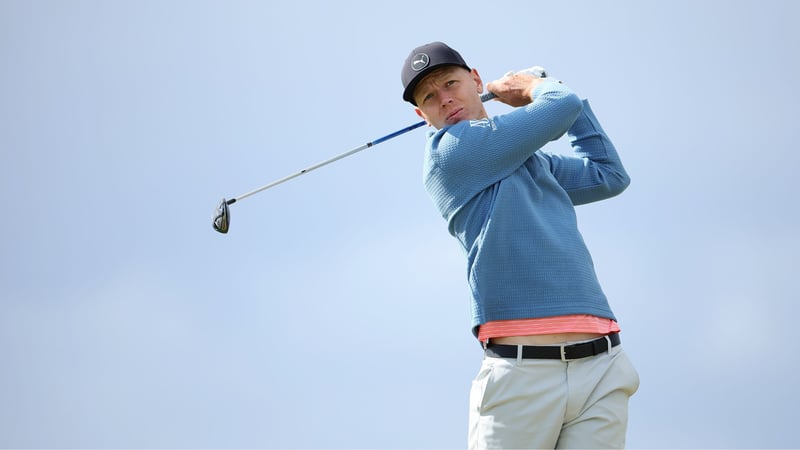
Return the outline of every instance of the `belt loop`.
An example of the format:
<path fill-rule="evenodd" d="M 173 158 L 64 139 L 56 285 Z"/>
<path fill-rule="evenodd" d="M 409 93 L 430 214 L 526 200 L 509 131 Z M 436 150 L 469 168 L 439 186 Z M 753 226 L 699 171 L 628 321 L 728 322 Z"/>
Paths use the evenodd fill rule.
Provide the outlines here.
<path fill-rule="evenodd" d="M 565 347 L 566 344 L 562 343 L 561 345 L 560 343 L 560 351 L 561 361 L 565 363 L 567 363 L 568 362 L 566 358 Z"/>
<path fill-rule="evenodd" d="M 609 335 L 606 335 L 604 336 L 607 342 L 607 351 L 610 355 L 610 352 L 612 348 L 612 343 Z"/>
<path fill-rule="evenodd" d="M 517 364 L 521 364 L 522 363 L 523 353 L 523 348 L 524 346 L 520 344 L 518 344 L 517 347 Z"/>

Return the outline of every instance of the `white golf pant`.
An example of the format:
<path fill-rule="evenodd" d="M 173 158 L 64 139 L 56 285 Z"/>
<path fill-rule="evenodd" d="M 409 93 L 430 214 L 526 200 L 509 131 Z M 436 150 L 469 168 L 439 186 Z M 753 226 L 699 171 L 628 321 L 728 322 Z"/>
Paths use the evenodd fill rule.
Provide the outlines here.
<path fill-rule="evenodd" d="M 480 370 L 472 385 L 470 396 L 469 425 L 469 449 L 490 449 L 625 448 L 629 397 L 635 393 L 639 385 L 638 374 L 619 344 L 608 352 L 582 359 L 566 361 L 547 359 L 510 359 L 485 357 Z"/>

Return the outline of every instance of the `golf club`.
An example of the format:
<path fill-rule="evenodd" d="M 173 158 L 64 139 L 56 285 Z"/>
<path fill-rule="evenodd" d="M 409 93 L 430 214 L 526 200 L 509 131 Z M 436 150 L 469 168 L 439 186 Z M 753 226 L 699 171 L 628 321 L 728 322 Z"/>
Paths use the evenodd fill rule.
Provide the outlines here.
<path fill-rule="evenodd" d="M 248 192 L 242 194 L 237 197 L 227 200 L 224 197 L 220 202 L 214 213 L 213 220 L 213 228 L 217 231 L 224 234 L 228 232 L 230 225 L 230 210 L 229 206 L 248 197 L 278 185 L 319 168 L 401 135 L 425 125 L 426 121 L 421 121 L 374 140 L 348 151 L 325 160 Z M 540 66 L 535 66 L 530 68 L 518 71 L 515 73 L 523 73 L 533 75 L 543 79 L 547 76 L 545 69 Z M 485 102 L 496 97 L 492 92 L 487 92 L 481 95 L 481 101 Z M 508 72 L 507 76 L 515 72 Z"/>

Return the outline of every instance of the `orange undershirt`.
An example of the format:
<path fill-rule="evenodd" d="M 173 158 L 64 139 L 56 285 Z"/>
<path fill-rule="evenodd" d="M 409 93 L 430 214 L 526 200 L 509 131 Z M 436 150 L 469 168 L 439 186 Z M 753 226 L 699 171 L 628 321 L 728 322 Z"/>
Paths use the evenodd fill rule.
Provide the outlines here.
<path fill-rule="evenodd" d="M 617 322 L 610 319 L 589 315 L 581 314 L 577 315 L 568 315 L 552 317 L 494 321 L 488 322 L 480 326 L 478 336 L 479 342 L 484 342 L 488 339 L 500 337 L 568 333 L 592 333 L 607 334 L 620 331 Z"/>

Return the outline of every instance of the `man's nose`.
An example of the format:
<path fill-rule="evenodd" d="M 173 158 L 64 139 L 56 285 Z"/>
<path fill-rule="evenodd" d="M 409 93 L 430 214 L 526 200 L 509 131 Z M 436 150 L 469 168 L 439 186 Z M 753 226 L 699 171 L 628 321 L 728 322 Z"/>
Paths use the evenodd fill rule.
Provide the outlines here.
<path fill-rule="evenodd" d="M 453 100 L 452 96 L 448 95 L 445 95 L 441 97 L 441 105 L 442 107 L 446 107 L 448 105 L 453 102 Z"/>

